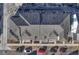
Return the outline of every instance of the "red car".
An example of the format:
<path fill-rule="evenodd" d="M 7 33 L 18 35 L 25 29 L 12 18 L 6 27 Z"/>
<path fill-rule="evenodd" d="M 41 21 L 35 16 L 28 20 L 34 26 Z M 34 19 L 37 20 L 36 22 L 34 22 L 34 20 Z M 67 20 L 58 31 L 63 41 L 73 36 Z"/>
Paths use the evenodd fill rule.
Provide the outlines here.
<path fill-rule="evenodd" d="M 46 50 L 42 48 L 41 47 L 38 51 L 37 49 L 37 54 L 44 54 L 42 55 L 46 54 Z"/>

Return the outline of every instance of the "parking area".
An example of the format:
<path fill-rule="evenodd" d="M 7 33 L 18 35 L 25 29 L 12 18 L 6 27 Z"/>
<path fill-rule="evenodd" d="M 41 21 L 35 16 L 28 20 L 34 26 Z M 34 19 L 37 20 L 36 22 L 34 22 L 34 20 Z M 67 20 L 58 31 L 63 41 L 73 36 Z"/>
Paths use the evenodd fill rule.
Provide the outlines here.
<path fill-rule="evenodd" d="M 13 47 L 9 47 L 13 49 L 14 50 L 6 50 L 4 54 L 5 56 L 5 54 L 10 55 L 79 55 L 79 47 L 77 46 L 17 46 L 19 47 L 15 46 Z M 2 54 L 1 51 L 0 54 Z"/>

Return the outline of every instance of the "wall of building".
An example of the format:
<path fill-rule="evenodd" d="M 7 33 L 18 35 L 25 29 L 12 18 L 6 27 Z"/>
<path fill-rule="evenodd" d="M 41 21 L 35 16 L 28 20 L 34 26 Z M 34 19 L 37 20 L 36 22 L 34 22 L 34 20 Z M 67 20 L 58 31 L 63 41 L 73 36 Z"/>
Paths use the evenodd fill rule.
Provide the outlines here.
<path fill-rule="evenodd" d="M 13 39 L 17 40 L 17 38 L 16 38 L 9 32 L 10 30 L 11 29 L 20 39 L 19 35 L 19 31 L 18 27 L 10 18 L 12 16 L 16 13 L 20 5 L 21 7 L 22 3 L 21 4 L 13 3 L 12 4 L 8 3 L 7 5 L 6 3 L 6 7 L 7 13 L 5 14 L 9 16 L 9 20 L 8 18 L 7 21 L 7 26 L 8 24 L 7 29 L 8 29 L 7 32 L 7 38 L 9 39 Z"/>
<path fill-rule="evenodd" d="M 16 40 L 18 39 L 14 37 L 16 36 L 13 36 L 10 32 L 10 28 L 19 38 L 19 30 L 17 25 L 16 27 L 16 25 L 12 20 L 8 20 L 8 31 L 7 32 L 8 36 L 7 34 L 8 39 Z"/>
<path fill-rule="evenodd" d="M 52 32 L 55 31 L 60 35 L 64 35 L 62 34 L 64 30 L 62 28 L 60 25 L 32 25 L 30 26 L 21 26 L 22 34 L 22 39 L 25 40 L 30 38 L 31 37 L 32 39 L 36 39 L 33 37 L 37 36 L 38 37 L 37 40 L 45 40 L 44 36 L 45 37 L 46 36 L 48 38 L 55 39 L 53 40 L 57 39 L 57 36 Z M 25 33 L 25 30 L 28 30 L 29 33 L 31 33 L 31 36 L 29 36 Z M 51 36 L 50 34 L 51 32 Z"/>
<path fill-rule="evenodd" d="M 64 30 L 64 37 L 67 38 L 68 34 L 70 31 L 70 15 L 68 15 L 60 25 L 61 25 L 61 26 Z"/>

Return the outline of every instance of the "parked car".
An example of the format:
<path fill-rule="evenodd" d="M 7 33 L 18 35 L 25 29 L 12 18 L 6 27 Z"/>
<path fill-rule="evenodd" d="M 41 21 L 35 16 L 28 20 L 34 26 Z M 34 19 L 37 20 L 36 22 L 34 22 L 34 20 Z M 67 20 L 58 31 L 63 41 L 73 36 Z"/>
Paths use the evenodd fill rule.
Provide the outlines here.
<path fill-rule="evenodd" d="M 30 53 L 27 55 L 37 55 L 37 50 L 35 50 Z"/>
<path fill-rule="evenodd" d="M 54 52 L 54 53 L 58 51 L 56 49 L 52 47 L 50 50 L 50 52 Z"/>
<path fill-rule="evenodd" d="M 63 53 L 67 51 L 67 47 L 65 46 L 66 47 L 62 47 L 60 48 L 60 52 L 64 52 Z"/>
<path fill-rule="evenodd" d="M 47 50 L 47 46 L 43 46 L 42 49 L 43 47 L 46 51 Z"/>
<path fill-rule="evenodd" d="M 17 52 L 23 52 L 25 48 L 25 46 L 21 46 L 17 48 L 16 51 Z"/>
<path fill-rule="evenodd" d="M 26 53 L 31 53 L 32 51 L 32 47 L 31 46 L 24 49 L 25 54 Z"/>
<path fill-rule="evenodd" d="M 37 54 L 46 54 L 46 49 L 42 47 L 41 49 L 40 47 L 38 51 L 37 49 Z"/>
<path fill-rule="evenodd" d="M 79 55 L 78 51 L 79 52 L 78 50 L 76 50 L 68 54 L 71 55 Z"/>
<path fill-rule="evenodd" d="M 57 53 L 58 46 L 55 46 L 51 48 L 50 51 L 52 55 L 55 55 L 56 51 Z"/>

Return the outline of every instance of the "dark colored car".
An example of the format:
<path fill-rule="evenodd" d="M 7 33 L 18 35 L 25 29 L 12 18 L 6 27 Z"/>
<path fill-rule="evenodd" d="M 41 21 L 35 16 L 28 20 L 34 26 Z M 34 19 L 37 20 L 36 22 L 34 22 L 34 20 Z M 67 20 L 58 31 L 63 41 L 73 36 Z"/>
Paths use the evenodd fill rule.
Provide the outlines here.
<path fill-rule="evenodd" d="M 51 48 L 50 51 L 51 52 L 57 52 L 58 46 L 55 46 Z"/>
<path fill-rule="evenodd" d="M 58 51 L 56 49 L 52 47 L 50 50 L 50 52 L 54 52 L 54 53 Z"/>
<path fill-rule="evenodd" d="M 60 52 L 64 52 L 63 53 L 67 51 L 67 47 L 61 47 L 60 50 Z"/>
<path fill-rule="evenodd" d="M 57 53 L 58 46 L 55 46 L 51 48 L 50 51 L 52 54 L 53 55 L 55 55 L 56 51 Z"/>
<path fill-rule="evenodd" d="M 32 47 L 29 47 L 25 48 L 26 53 L 28 53 L 32 52 Z"/>
<path fill-rule="evenodd" d="M 79 52 L 78 50 L 76 50 L 68 54 L 71 55 L 79 55 L 78 51 Z"/>
<path fill-rule="evenodd" d="M 21 46 L 17 48 L 16 51 L 17 52 L 23 52 L 25 48 L 25 46 Z"/>
<path fill-rule="evenodd" d="M 33 51 L 27 55 L 37 55 L 37 51 L 35 51 L 37 50 Z"/>
<path fill-rule="evenodd" d="M 47 50 L 47 46 L 43 46 L 43 49 Z"/>

